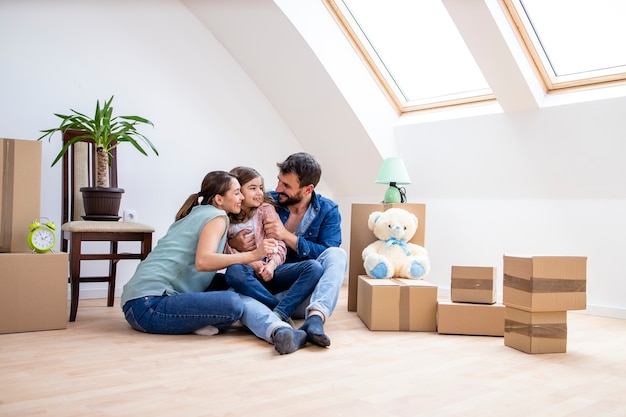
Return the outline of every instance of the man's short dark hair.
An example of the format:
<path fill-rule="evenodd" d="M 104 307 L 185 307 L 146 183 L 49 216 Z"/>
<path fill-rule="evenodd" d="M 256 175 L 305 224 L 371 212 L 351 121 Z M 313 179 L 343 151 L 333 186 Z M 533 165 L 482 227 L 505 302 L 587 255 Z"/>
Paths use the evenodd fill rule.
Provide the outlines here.
<path fill-rule="evenodd" d="M 314 157 L 307 153 L 301 152 L 299 153 L 295 153 L 291 155 L 282 163 L 277 163 L 277 165 L 281 174 L 286 174 L 293 173 L 298 176 L 300 187 L 304 187 L 310 184 L 316 187 L 321 177 L 322 172 L 321 167 Z"/>

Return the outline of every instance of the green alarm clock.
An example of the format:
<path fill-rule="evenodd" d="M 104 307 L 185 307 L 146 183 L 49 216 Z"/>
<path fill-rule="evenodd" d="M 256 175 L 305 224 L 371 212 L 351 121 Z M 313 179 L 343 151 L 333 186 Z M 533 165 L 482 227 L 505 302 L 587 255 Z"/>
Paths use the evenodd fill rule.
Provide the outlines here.
<path fill-rule="evenodd" d="M 49 252 L 55 246 L 56 240 L 56 226 L 47 218 L 43 217 L 36 220 L 32 223 L 29 226 L 30 231 L 27 238 L 28 245 L 34 252 L 41 253 Z"/>

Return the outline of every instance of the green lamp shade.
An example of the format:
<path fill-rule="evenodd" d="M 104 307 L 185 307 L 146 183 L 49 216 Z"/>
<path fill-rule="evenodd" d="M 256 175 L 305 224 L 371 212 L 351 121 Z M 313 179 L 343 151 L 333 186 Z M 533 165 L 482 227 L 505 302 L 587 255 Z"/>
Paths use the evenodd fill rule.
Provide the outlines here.
<path fill-rule="evenodd" d="M 402 185 L 411 183 L 408 173 L 401 158 L 391 157 L 384 160 L 375 182 L 381 184 L 390 184 L 385 194 L 384 203 L 397 203 L 404 202 L 403 193 L 397 186 L 398 184 Z"/>
<path fill-rule="evenodd" d="M 383 184 L 389 184 L 393 182 L 397 184 L 410 184 L 411 182 L 404 164 L 401 158 L 395 157 L 385 159 L 376 179 L 376 183 Z"/>

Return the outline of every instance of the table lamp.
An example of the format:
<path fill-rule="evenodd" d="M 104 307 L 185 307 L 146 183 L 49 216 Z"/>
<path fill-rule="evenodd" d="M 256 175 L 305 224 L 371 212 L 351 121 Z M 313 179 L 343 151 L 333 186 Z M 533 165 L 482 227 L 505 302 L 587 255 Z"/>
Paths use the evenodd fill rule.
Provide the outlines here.
<path fill-rule="evenodd" d="M 403 187 L 399 187 L 397 185 L 410 184 L 411 182 L 402 159 L 397 157 L 391 157 L 384 160 L 375 182 L 381 184 L 390 184 L 385 194 L 384 203 L 402 203 L 406 202 L 406 195 Z"/>

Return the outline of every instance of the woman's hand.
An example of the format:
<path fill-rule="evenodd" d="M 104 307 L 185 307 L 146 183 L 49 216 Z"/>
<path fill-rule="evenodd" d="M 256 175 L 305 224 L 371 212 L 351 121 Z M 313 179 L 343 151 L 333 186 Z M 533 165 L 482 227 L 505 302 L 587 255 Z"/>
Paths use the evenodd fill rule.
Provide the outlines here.
<path fill-rule="evenodd" d="M 270 257 L 274 254 L 278 252 L 278 244 L 276 240 L 272 238 L 273 239 L 264 239 L 259 246 L 253 251 L 256 260 L 260 260 L 266 257 Z"/>

